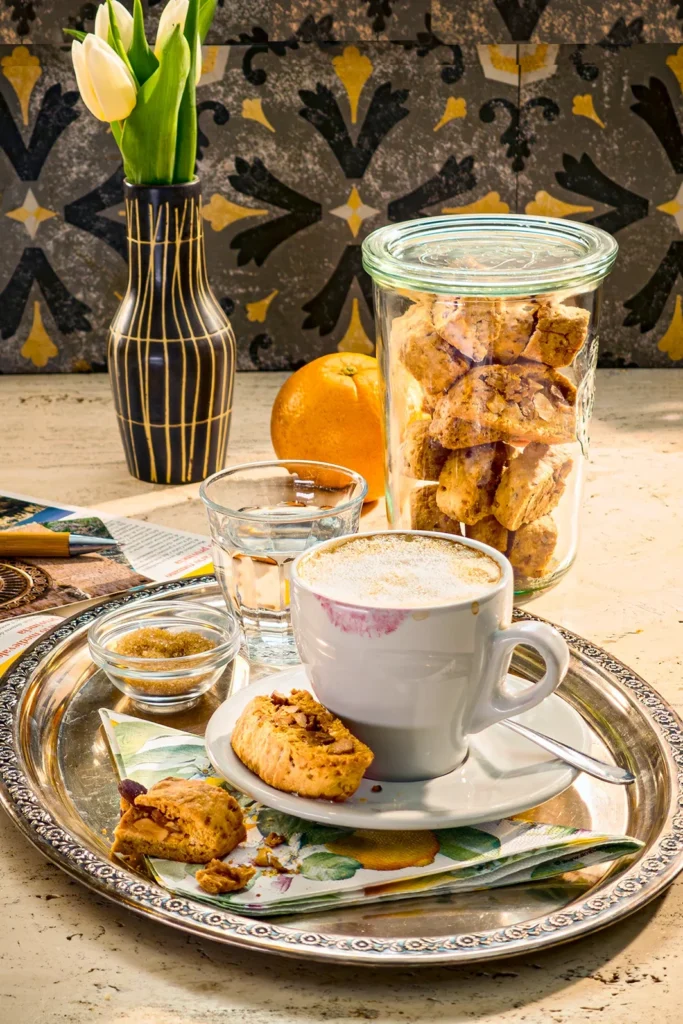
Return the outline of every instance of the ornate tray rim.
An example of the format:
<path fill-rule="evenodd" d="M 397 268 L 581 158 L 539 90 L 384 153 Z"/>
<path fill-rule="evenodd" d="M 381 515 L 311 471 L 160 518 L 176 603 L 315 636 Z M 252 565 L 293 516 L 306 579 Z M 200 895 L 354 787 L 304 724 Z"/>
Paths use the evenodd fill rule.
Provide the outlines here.
<path fill-rule="evenodd" d="M 613 923 L 641 908 L 665 889 L 683 868 L 683 727 L 677 715 L 647 683 L 610 654 L 565 629 L 559 629 L 574 652 L 607 672 L 635 696 L 664 750 L 675 789 L 669 832 L 661 832 L 647 859 L 635 862 L 620 878 L 603 883 L 600 893 L 580 900 L 561 911 L 506 928 L 466 934 L 394 939 L 363 938 L 340 934 L 322 934 L 224 912 L 172 895 L 86 848 L 57 822 L 42 805 L 40 795 L 23 771 L 17 728 L 21 693 L 43 658 L 97 616 L 103 607 L 119 607 L 131 601 L 213 582 L 213 575 L 142 587 L 107 599 L 72 616 L 38 640 L 17 659 L 0 682 L 0 802 L 22 833 L 41 853 L 75 879 L 101 895 L 177 929 L 230 944 L 285 955 L 374 966 L 471 962 L 531 952 L 577 938 Z M 516 618 L 538 618 L 517 609 Z"/>

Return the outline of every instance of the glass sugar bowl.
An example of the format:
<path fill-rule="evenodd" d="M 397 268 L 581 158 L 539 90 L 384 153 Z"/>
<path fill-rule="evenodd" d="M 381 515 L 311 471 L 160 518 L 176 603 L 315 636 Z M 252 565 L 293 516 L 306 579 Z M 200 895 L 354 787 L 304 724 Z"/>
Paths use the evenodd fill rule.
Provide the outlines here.
<path fill-rule="evenodd" d="M 88 641 L 91 657 L 95 664 L 105 671 L 111 682 L 143 711 L 159 713 L 185 710 L 193 705 L 216 684 L 240 649 L 240 628 L 234 616 L 193 600 L 169 599 L 137 601 L 97 618 L 88 629 Z"/>
<path fill-rule="evenodd" d="M 576 553 L 583 472 L 588 450 L 587 430 L 592 410 L 602 283 L 616 260 L 617 244 L 609 234 L 590 225 L 558 219 L 511 215 L 435 216 L 373 231 L 363 244 L 363 265 L 373 278 L 380 365 L 384 388 L 387 509 L 390 526 L 462 534 L 489 544 L 506 554 L 514 568 L 517 595 L 527 594 L 551 586 L 570 568 Z"/>

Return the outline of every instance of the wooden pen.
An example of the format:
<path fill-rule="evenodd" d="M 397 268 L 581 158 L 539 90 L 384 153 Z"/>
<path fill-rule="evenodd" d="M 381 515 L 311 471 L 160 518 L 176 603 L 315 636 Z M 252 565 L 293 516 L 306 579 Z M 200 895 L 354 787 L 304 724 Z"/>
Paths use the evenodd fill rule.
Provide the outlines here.
<path fill-rule="evenodd" d="M 119 544 L 115 540 L 74 534 L 67 532 L 56 532 L 45 529 L 40 531 L 22 530 L 10 530 L 0 531 L 0 557 L 12 557 L 16 558 L 27 557 L 37 558 L 42 557 L 61 557 L 66 558 L 88 553 L 96 553 L 105 549 L 118 548 Z"/>

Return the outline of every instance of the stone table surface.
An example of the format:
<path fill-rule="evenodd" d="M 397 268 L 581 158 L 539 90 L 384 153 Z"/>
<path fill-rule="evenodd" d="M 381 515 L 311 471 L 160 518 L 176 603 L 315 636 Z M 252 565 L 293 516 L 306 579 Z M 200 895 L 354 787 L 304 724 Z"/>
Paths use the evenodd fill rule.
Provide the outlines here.
<path fill-rule="evenodd" d="M 278 1024 L 369 1020 L 415 1024 L 476 1021 L 533 1024 L 580 1022 L 680 1024 L 683 984 L 683 879 L 641 913 L 592 937 L 531 957 L 469 967 L 372 971 L 288 960 L 196 940 L 140 918 L 96 897 L 41 858 L 0 812 L 0 1020 L 5 1024 L 103 1024 Z M 557 588 L 534 602 L 533 609 L 611 651 L 645 677 L 679 710 L 683 701 L 683 375 L 675 370 L 604 370 L 599 372 L 583 518 L 582 547 L 574 569 Z M 207 532 L 195 486 L 164 488 L 135 481 L 126 472 L 106 376 L 44 376 L 0 377 L 0 489 L 108 510 L 175 527 Z M 242 374 L 238 382 L 230 460 L 236 462 L 270 455 L 268 421 L 271 404 L 284 374 Z"/>

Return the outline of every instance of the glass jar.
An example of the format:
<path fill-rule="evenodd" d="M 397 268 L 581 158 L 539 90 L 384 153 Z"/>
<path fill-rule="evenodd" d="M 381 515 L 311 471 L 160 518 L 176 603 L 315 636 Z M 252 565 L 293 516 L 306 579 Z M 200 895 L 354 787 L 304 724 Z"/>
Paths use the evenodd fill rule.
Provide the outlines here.
<path fill-rule="evenodd" d="M 608 233 L 584 223 L 518 215 L 465 215 L 426 218 L 377 229 L 363 243 L 363 265 L 373 278 L 377 329 L 377 353 L 383 379 L 388 520 L 391 526 L 464 534 L 505 552 L 513 565 L 518 595 L 540 590 L 556 582 L 572 564 L 576 552 L 583 471 L 588 449 L 587 429 L 592 409 L 602 282 L 613 266 L 618 246 Z"/>

